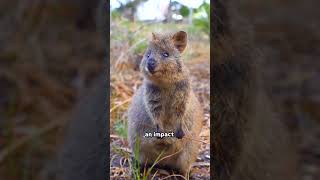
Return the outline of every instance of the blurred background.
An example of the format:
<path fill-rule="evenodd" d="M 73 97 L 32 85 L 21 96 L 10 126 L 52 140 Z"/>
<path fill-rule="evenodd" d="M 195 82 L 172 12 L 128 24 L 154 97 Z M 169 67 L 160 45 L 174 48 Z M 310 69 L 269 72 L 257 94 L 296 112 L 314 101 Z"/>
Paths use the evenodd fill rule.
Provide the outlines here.
<path fill-rule="evenodd" d="M 254 32 L 256 44 L 261 50 L 266 59 L 264 67 L 265 73 L 270 86 L 272 96 L 284 110 L 288 120 L 287 122 L 290 127 L 294 128 L 300 123 L 311 121 L 320 122 L 319 106 L 320 104 L 320 88 L 319 84 L 320 76 L 320 20 L 319 22 L 320 12 L 315 10 L 314 6 L 320 5 L 320 1 L 310 0 L 302 2 L 295 0 L 291 1 L 283 0 L 256 1 L 248 0 L 242 0 L 238 8 L 252 24 Z"/>
<path fill-rule="evenodd" d="M 30 179 L 53 179 L 56 175 L 52 172 L 55 168 L 56 153 L 62 144 L 64 133 L 64 128 L 70 119 L 70 113 L 74 106 L 83 98 L 78 95 L 83 94 L 92 84 L 94 78 L 103 71 L 103 60 L 106 52 L 102 44 L 102 37 L 96 28 L 98 0 L 16 0 L 1 0 L 0 5 L 0 126 L 0 179 L 26 180 Z"/>
<path fill-rule="evenodd" d="M 314 0 L 301 1 L 297 0 L 241 0 L 236 6 L 247 21 L 251 24 L 253 29 L 256 47 L 260 50 L 265 59 L 262 70 L 266 77 L 265 81 L 267 85 L 276 109 L 289 128 L 296 143 L 299 149 L 300 157 L 301 179 L 312 180 L 320 179 L 320 83 L 320 20 L 319 22 L 320 12 L 316 7 L 320 6 L 320 1 Z"/>
<path fill-rule="evenodd" d="M 151 38 L 151 32 L 174 32 L 180 30 L 187 32 L 188 36 L 188 42 L 187 47 L 182 55 L 182 59 L 190 70 L 194 90 L 201 103 L 205 113 L 204 125 L 200 135 L 202 141 L 199 155 L 192 169 L 192 175 L 193 179 L 210 179 L 210 111 L 209 107 L 210 91 L 210 43 L 209 39 L 210 27 L 210 2 L 202 0 L 115 0 L 111 0 L 110 5 L 110 76 L 111 80 L 110 109 L 110 165 L 111 179 L 131 179 L 130 158 L 130 151 L 127 139 L 127 116 L 126 112 L 131 101 L 132 96 L 142 82 L 142 77 L 139 71 L 139 64 Z M 168 172 L 162 170 L 155 173 L 155 178 L 164 177 L 169 176 Z"/>

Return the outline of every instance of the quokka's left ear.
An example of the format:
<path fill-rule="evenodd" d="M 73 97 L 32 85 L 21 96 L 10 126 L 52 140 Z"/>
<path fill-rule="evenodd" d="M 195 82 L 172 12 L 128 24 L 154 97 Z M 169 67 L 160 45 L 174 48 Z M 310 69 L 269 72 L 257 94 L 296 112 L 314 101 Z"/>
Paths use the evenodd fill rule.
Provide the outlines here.
<path fill-rule="evenodd" d="M 152 40 L 155 40 L 153 41 L 158 40 L 158 38 L 157 34 L 158 33 L 152 32 Z"/>
<path fill-rule="evenodd" d="M 180 52 L 181 53 L 183 52 L 187 45 L 187 33 L 183 31 L 179 31 L 175 33 L 172 38 L 173 42 L 175 46 Z"/>

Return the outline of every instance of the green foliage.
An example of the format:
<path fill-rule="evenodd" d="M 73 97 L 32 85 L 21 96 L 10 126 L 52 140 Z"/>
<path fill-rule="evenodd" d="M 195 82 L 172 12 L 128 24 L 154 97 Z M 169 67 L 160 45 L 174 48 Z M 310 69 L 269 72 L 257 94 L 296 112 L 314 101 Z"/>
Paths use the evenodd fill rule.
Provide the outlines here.
<path fill-rule="evenodd" d="M 133 166 L 133 175 L 135 180 L 140 180 L 140 164 L 139 159 L 140 161 L 140 157 L 139 154 L 140 156 L 139 150 L 140 150 L 139 146 L 140 144 L 140 140 L 138 136 L 137 139 L 134 150 Z"/>
<path fill-rule="evenodd" d="M 193 17 L 193 21 L 195 25 L 196 26 L 201 30 L 207 34 L 208 35 L 210 35 L 210 5 L 207 3 L 205 3 L 198 8 L 200 9 L 197 9 Z"/>
<path fill-rule="evenodd" d="M 187 17 L 189 14 L 189 8 L 183 5 L 180 10 L 180 14 L 184 17 Z"/>
<path fill-rule="evenodd" d="M 128 126 L 125 120 L 125 122 L 124 122 L 120 120 L 117 120 L 114 126 L 115 132 L 121 137 L 125 139 L 127 139 L 127 134 Z"/>
<path fill-rule="evenodd" d="M 116 20 L 121 18 L 121 13 L 118 11 L 115 10 L 111 11 L 111 18 L 112 20 Z"/>
<path fill-rule="evenodd" d="M 122 18 L 121 23 L 121 25 L 122 27 L 127 29 L 130 30 L 129 28 L 130 28 L 132 24 L 128 19 L 124 18 Z"/>
<path fill-rule="evenodd" d="M 134 54 L 143 54 L 146 49 L 148 45 L 146 41 L 144 41 L 142 42 L 137 44 L 137 45 L 134 49 Z"/>
<path fill-rule="evenodd" d="M 197 26 L 184 23 L 175 24 L 173 23 L 168 23 L 164 24 L 160 23 L 154 23 L 148 24 L 141 22 L 135 22 L 133 23 L 128 20 L 122 17 L 121 19 L 114 21 L 114 27 L 112 31 L 111 37 L 111 44 L 115 44 L 119 45 L 122 44 L 127 47 L 126 52 L 130 57 L 136 57 L 136 55 L 142 55 L 145 51 L 148 46 L 148 40 L 151 36 L 151 32 L 173 32 L 179 30 L 184 30 L 188 32 L 188 37 L 193 40 L 197 40 L 205 34 L 202 29 L 203 25 L 209 24 L 206 22 L 204 23 L 202 22 Z M 207 32 L 209 33 L 209 29 Z"/>

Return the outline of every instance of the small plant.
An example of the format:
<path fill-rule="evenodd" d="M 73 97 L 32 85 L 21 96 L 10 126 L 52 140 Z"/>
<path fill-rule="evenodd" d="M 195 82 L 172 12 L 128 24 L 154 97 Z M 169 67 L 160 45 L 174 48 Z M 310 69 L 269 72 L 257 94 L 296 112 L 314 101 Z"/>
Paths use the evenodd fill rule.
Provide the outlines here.
<path fill-rule="evenodd" d="M 139 150 L 140 139 L 138 137 L 135 146 L 134 155 L 132 165 L 133 163 L 132 169 L 133 167 L 133 176 L 135 180 L 147 180 L 156 164 L 157 164 L 162 160 L 161 158 L 163 154 L 163 151 L 162 151 L 154 162 L 151 167 L 150 166 L 147 171 L 146 168 L 148 167 L 144 167 L 143 170 L 143 172 L 141 172 L 141 166 Z"/>
<path fill-rule="evenodd" d="M 114 126 L 114 128 L 117 134 L 121 137 L 125 139 L 127 139 L 127 134 L 128 126 L 126 121 L 117 120 Z"/>
<path fill-rule="evenodd" d="M 135 180 L 140 180 L 140 163 L 139 148 L 140 140 L 138 137 L 137 139 L 134 150 L 133 164 L 132 168 L 133 166 L 133 175 Z"/>

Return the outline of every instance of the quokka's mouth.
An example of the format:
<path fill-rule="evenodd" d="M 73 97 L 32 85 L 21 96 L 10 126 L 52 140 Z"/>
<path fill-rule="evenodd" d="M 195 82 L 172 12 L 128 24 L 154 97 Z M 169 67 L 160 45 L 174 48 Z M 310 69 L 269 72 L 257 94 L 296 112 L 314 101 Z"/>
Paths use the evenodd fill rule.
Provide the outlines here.
<path fill-rule="evenodd" d="M 150 71 L 148 67 L 146 65 L 145 68 L 144 68 L 147 75 L 151 76 L 157 71 Z"/>
<path fill-rule="evenodd" d="M 149 74 L 150 72 L 148 68 L 147 67 L 146 65 L 145 68 L 144 68 L 147 73 Z"/>

